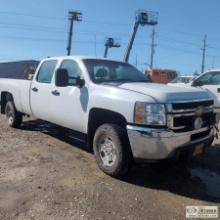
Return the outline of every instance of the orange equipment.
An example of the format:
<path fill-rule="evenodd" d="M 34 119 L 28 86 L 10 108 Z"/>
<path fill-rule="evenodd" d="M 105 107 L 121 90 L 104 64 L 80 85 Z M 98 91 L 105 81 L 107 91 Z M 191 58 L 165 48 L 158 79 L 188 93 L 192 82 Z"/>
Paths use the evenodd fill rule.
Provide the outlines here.
<path fill-rule="evenodd" d="M 149 69 L 145 71 L 145 74 L 147 74 L 152 82 L 161 83 L 165 84 L 168 83 L 177 77 L 178 75 L 176 71 L 177 70 L 161 69 Z"/>

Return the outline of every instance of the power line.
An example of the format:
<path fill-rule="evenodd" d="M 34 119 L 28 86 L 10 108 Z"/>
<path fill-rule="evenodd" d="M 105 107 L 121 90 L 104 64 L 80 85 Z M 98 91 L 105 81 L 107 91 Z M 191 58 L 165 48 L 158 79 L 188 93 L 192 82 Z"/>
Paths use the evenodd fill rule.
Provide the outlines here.
<path fill-rule="evenodd" d="M 5 39 L 20 40 L 37 41 L 50 43 L 55 42 L 66 42 L 66 40 L 64 39 L 46 38 L 40 38 L 32 37 L 34 38 L 30 37 L 24 37 L 16 36 L 16 37 L 14 36 L 0 35 L 0 39 Z M 72 41 L 75 43 L 82 44 L 94 44 L 94 41 L 89 41 L 77 40 Z M 101 44 L 102 46 L 103 42 L 97 42 L 97 44 Z"/>
<path fill-rule="evenodd" d="M 16 36 L 4 35 L 0 35 L 0 38 L 3 39 L 20 40 L 38 41 L 53 42 L 65 42 L 65 39 L 57 38 L 42 38 L 32 37 Z M 198 53 L 194 52 L 196 51 L 188 50 L 184 49 L 175 47 L 172 45 L 168 45 L 166 41 L 166 44 L 162 43 L 159 44 L 159 48 L 166 48 L 169 50 L 174 50 L 179 51 L 185 53 L 194 54 L 198 56 Z M 86 44 L 94 44 L 94 41 L 82 40 L 78 40 L 73 42 L 76 43 L 81 44 L 79 43 Z M 144 46 L 149 45 L 144 42 L 135 42 L 134 45 L 137 46 Z M 96 44 L 102 44 L 104 43 L 100 41 L 96 41 Z M 120 43 L 123 45 L 127 45 L 127 43 L 125 42 Z M 206 54 L 206 56 L 212 56 L 214 55 L 209 54 Z M 215 56 L 216 58 L 220 56 Z"/>
<path fill-rule="evenodd" d="M 25 40 L 36 41 L 40 41 L 55 42 L 64 42 L 66 41 L 61 39 L 47 38 L 40 38 L 32 37 L 34 38 L 30 37 L 25 37 L 21 36 L 23 37 L 17 36 L 16 37 L 14 36 L 0 35 L 1 40 L 2 39 L 6 39 L 19 40 Z"/>
<path fill-rule="evenodd" d="M 49 33 L 51 32 L 58 33 L 62 33 L 62 34 L 67 32 L 66 29 L 59 28 L 55 27 L 38 25 L 17 24 L 4 23 L 0 22 L 0 25 L 8 25 L 7 26 L 2 28 L 10 29 L 14 29 L 16 28 L 20 30 L 20 29 L 36 31 L 40 31 Z M 166 41 L 174 42 L 180 44 L 192 45 L 193 46 L 198 47 L 201 45 L 192 42 L 174 39 L 168 37 L 164 35 L 163 34 L 161 39 L 161 33 L 160 35 L 160 40 L 162 40 L 166 39 Z M 111 32 L 95 31 L 87 30 L 85 31 L 79 31 L 76 33 L 83 35 L 93 34 L 106 35 L 110 33 Z M 219 48 L 215 46 L 209 46 L 208 48 L 212 49 L 213 50 L 220 50 L 220 46 Z M 146 43 L 140 42 L 139 43 L 135 43 L 135 45 L 146 45 Z M 146 39 L 145 38 L 144 36 L 140 37 L 140 36 L 136 38 L 142 39 Z M 126 35 L 127 37 L 127 34 L 123 33 L 117 34 L 120 35 Z M 1 29 L 2 27 L 0 26 L 0 27 Z M 112 35 L 112 32 L 111 33 Z"/>
<path fill-rule="evenodd" d="M 28 30 L 49 32 L 66 33 L 66 29 L 52 26 L 36 25 L 30 24 L 32 25 L 27 24 L 23 24 L 9 23 L 0 22 L 0 25 L 7 25 L 4 27 L 0 27 L 2 28 L 13 29 L 17 28 L 21 29 L 21 28 L 25 30 L 26 29 Z M 175 43 L 190 45 L 194 46 L 199 47 L 200 45 L 196 43 L 187 41 L 179 40 L 171 38 L 164 36 L 166 35 L 159 35 L 163 37 L 162 38 L 172 42 L 177 42 Z M 112 32 L 108 32 L 93 30 L 88 30 L 86 31 L 82 31 L 77 33 L 86 35 L 92 33 L 102 35 L 112 34 Z M 220 50 L 220 48 L 215 47 L 213 46 L 208 47 L 214 50 Z M 125 33 L 116 33 L 116 35 L 122 35 L 127 36 L 127 33 L 123 32 Z M 136 37 L 140 39 L 145 39 L 145 37 L 143 36 Z M 104 21 L 103 23 L 105 23 Z"/>
<path fill-rule="evenodd" d="M 166 36 L 165 37 L 162 33 L 162 35 L 160 34 L 159 36 L 163 38 L 161 39 L 166 39 L 166 41 L 169 41 L 173 43 L 174 42 L 180 44 L 191 45 L 192 46 L 199 47 L 202 46 L 198 44 L 193 42 L 186 41 L 173 39 L 174 38 L 170 38 Z"/>
<path fill-rule="evenodd" d="M 65 39 L 57 38 L 44 38 L 30 37 L 16 36 L 4 35 L 0 35 L 0 38 L 3 39 L 20 40 L 36 41 L 43 42 L 50 42 L 48 43 L 57 42 L 66 42 L 66 40 Z M 179 52 L 183 53 L 187 53 L 193 55 L 191 54 L 198 56 L 199 54 L 195 52 L 195 51 L 178 48 L 167 44 L 159 44 L 160 47 L 158 48 L 165 48 L 169 50 L 179 51 Z M 79 44 L 93 44 L 94 46 L 94 41 L 82 40 L 75 40 L 72 42 Z M 141 45 L 139 46 L 147 45 L 146 43 L 142 42 L 138 42 L 134 44 L 136 46 Z M 97 44 L 103 45 L 103 42 L 99 41 L 96 41 L 96 45 Z M 120 43 L 124 45 L 128 44 L 125 42 Z M 206 56 L 212 56 L 214 55 L 206 54 Z M 220 56 L 214 56 L 217 58 Z"/>
<path fill-rule="evenodd" d="M 66 20 L 66 18 L 62 17 L 45 16 L 44 15 L 42 16 L 30 14 L 15 12 L 4 11 L 0 11 L 0 14 L 8 15 L 19 16 L 30 17 L 35 18 L 42 19 L 46 20 L 44 19 L 59 20 Z"/>
<path fill-rule="evenodd" d="M 59 17 L 43 15 L 38 15 L 34 14 L 22 13 L 13 11 L 0 11 L 0 14 L 6 15 L 17 16 L 15 17 L 19 16 L 30 17 L 40 19 L 46 20 L 44 19 L 53 20 L 58 20 L 62 21 L 67 19 L 64 17 Z M 190 33 L 185 31 L 174 28 L 160 26 L 159 28 L 164 31 L 169 33 L 171 32 L 175 32 L 176 34 L 192 36 L 192 35 L 197 36 L 201 36 L 201 34 L 197 32 L 198 33 L 192 32 L 194 33 L 190 32 Z M 107 21 L 104 21 L 88 20 L 87 19 L 83 21 L 86 23 L 90 23 L 107 25 L 120 26 L 127 26 L 127 27 L 131 25 L 130 23 L 123 23 Z M 220 39 L 216 38 L 216 41 Z"/>
<path fill-rule="evenodd" d="M 173 50 L 178 51 L 182 53 L 186 53 L 196 55 L 197 55 L 198 57 L 199 53 L 197 53 L 194 51 L 190 50 L 182 49 L 172 46 L 165 44 L 159 44 L 159 47 L 157 48 L 167 48 L 169 50 Z"/>

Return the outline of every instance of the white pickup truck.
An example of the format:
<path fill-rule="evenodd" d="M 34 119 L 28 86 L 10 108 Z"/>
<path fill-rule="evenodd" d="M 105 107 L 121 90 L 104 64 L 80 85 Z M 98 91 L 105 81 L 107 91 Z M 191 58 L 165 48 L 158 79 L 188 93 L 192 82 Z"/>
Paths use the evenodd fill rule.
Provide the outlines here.
<path fill-rule="evenodd" d="M 0 79 L 1 113 L 6 115 L 9 126 L 16 127 L 22 123 L 22 116 L 27 115 L 33 116 L 73 130 L 85 140 L 94 152 L 99 167 L 106 173 L 113 176 L 119 176 L 126 173 L 134 160 L 157 160 L 169 158 L 178 158 L 182 155 L 193 155 L 203 152 L 205 148 L 210 146 L 214 137 L 213 125 L 214 126 L 213 100 L 207 92 L 194 88 L 180 88 L 148 82 L 148 78 L 131 65 L 123 62 L 85 57 L 74 57 L 70 56 L 48 58 L 40 62 L 32 81 L 24 80 Z"/>
<path fill-rule="evenodd" d="M 185 87 L 195 87 L 200 88 L 208 92 L 213 99 L 214 101 L 214 108 L 215 112 L 219 114 L 218 118 L 219 116 L 220 118 L 220 69 L 212 69 L 205 72 L 198 76 L 193 78 L 190 82 L 186 83 L 169 83 L 168 85 L 172 86 Z"/>

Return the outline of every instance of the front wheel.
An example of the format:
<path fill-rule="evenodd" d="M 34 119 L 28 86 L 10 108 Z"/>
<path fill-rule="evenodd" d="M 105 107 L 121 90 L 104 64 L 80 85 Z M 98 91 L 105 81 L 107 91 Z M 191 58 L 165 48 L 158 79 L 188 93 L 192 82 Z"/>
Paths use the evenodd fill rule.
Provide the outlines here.
<path fill-rule="evenodd" d="M 102 171 L 109 175 L 116 177 L 122 176 L 122 175 L 126 174 L 131 166 L 132 162 L 132 156 L 130 148 L 130 145 L 125 130 L 119 126 L 114 124 L 102 124 L 96 131 L 94 138 L 93 144 L 93 148 L 96 160 L 99 167 Z"/>
<path fill-rule="evenodd" d="M 14 128 L 20 126 L 20 125 L 22 122 L 22 114 L 18 112 L 17 111 L 15 107 L 13 102 L 12 101 L 8 101 L 5 108 L 5 112 L 7 121 L 9 126 Z"/>

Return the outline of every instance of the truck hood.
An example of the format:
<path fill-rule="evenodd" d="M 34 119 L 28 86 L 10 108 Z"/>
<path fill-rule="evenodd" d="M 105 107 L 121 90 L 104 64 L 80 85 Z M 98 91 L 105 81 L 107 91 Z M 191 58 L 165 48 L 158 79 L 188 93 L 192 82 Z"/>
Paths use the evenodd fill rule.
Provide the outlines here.
<path fill-rule="evenodd" d="M 185 101 L 190 100 L 207 99 L 211 99 L 211 96 L 205 91 L 197 88 L 187 87 L 189 88 L 184 87 L 180 87 L 170 86 L 162 84 L 152 83 L 124 83 L 119 86 L 119 88 L 127 90 L 132 91 L 150 96 L 157 102 L 166 103 L 170 103 L 172 102 L 184 100 Z"/>

